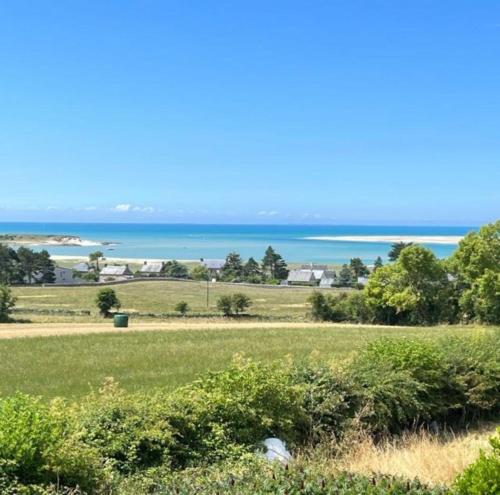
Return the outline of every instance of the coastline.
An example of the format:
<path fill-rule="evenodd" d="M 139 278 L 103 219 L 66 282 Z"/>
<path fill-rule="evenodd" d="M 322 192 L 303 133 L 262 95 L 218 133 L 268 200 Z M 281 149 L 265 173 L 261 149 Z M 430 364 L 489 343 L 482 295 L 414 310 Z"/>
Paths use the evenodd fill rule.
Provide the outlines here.
<path fill-rule="evenodd" d="M 422 244 L 457 245 L 464 236 L 453 236 L 413 235 L 367 235 L 365 236 L 313 236 L 305 237 L 306 240 L 325 241 L 363 242 L 368 243 L 387 243 L 410 242 Z"/>

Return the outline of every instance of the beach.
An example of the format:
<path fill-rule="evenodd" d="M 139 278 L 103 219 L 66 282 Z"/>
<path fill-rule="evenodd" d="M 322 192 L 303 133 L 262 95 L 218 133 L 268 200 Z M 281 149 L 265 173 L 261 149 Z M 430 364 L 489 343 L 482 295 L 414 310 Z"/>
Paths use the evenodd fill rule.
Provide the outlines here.
<path fill-rule="evenodd" d="M 308 240 L 327 241 L 356 242 L 381 243 L 389 243 L 389 244 L 401 242 L 418 244 L 457 245 L 464 236 L 441 236 L 437 235 L 433 236 L 417 235 L 387 235 L 389 236 L 381 235 L 379 236 L 315 236 L 307 237 Z"/>

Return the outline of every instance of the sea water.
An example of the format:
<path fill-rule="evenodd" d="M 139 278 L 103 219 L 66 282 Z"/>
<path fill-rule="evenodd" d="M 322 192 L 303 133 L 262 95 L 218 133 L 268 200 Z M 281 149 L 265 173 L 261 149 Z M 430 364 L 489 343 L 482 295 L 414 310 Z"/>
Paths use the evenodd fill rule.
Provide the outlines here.
<path fill-rule="evenodd" d="M 369 265 L 379 256 L 386 260 L 391 242 L 370 242 L 309 239 L 313 237 L 366 236 L 462 236 L 477 227 L 417 226 L 338 226 L 316 225 L 213 225 L 161 224 L 93 223 L 49 223 L 1 222 L 0 233 L 75 235 L 84 240 L 113 243 L 112 245 L 94 246 L 49 246 L 45 247 L 52 255 L 86 256 L 97 249 L 102 250 L 106 257 L 146 259 L 163 259 L 196 260 L 202 258 L 224 258 L 229 251 L 236 251 L 244 258 L 253 257 L 260 260 L 269 244 L 289 262 L 307 262 L 337 264 L 348 262 L 351 257 L 359 257 Z M 457 244 L 439 244 L 427 243 L 439 258 L 450 256 Z"/>

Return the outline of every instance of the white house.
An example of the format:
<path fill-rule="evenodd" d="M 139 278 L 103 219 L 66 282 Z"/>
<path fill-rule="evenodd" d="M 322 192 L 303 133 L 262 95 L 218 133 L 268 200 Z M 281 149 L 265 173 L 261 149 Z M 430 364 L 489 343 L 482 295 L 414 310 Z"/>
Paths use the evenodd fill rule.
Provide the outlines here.
<path fill-rule="evenodd" d="M 77 285 L 88 282 L 83 279 L 77 276 L 74 271 L 70 268 L 55 266 L 54 269 L 54 276 L 55 278 L 52 284 L 67 285 Z M 41 283 L 40 280 L 42 275 L 39 273 L 33 275 L 31 283 L 36 284 Z M 27 277 L 25 277 L 24 282 L 29 284 Z"/>
<path fill-rule="evenodd" d="M 317 280 L 314 274 L 313 270 L 299 269 L 293 269 L 295 270 L 290 270 L 288 275 L 287 282 L 288 285 L 308 285 L 312 286 L 317 285 Z"/>
<path fill-rule="evenodd" d="M 144 261 L 144 263 L 141 267 L 139 271 L 141 277 L 157 277 L 162 275 L 164 264 L 163 262 L 150 262 Z"/>
<path fill-rule="evenodd" d="M 325 288 L 331 287 L 336 283 L 337 279 L 336 273 L 335 271 L 325 270 L 322 275 L 319 282 L 319 286 Z"/>
<path fill-rule="evenodd" d="M 101 271 L 99 278 L 99 282 L 120 281 L 125 280 L 129 280 L 133 278 L 133 274 L 128 265 L 105 265 Z"/>
<path fill-rule="evenodd" d="M 211 277 L 215 277 L 219 275 L 224 266 L 226 262 L 225 259 L 201 259 L 200 261 L 200 265 L 206 267 Z"/>

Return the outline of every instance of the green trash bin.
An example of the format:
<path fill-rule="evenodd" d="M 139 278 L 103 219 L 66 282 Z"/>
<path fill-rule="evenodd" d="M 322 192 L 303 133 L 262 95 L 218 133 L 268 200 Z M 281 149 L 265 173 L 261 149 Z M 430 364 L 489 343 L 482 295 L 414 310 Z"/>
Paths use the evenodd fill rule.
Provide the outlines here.
<path fill-rule="evenodd" d="M 128 327 L 128 323 L 129 317 L 127 314 L 118 313 L 114 315 L 114 327 L 119 328 L 121 328 Z"/>

